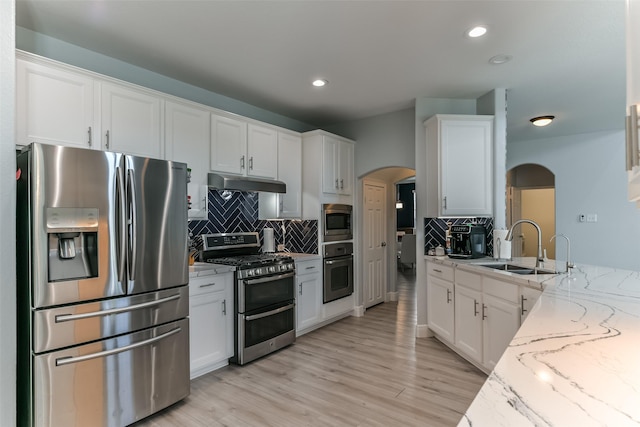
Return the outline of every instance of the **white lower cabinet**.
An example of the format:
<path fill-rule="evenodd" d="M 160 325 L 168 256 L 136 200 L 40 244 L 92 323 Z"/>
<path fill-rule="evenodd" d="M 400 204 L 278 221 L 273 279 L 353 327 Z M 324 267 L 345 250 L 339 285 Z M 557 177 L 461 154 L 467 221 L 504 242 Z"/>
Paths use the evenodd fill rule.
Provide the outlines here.
<path fill-rule="evenodd" d="M 456 283 L 455 286 L 455 344 L 458 348 L 461 351 L 478 362 L 482 362 L 483 336 L 482 301 L 482 294 L 480 291 L 463 286 Z"/>
<path fill-rule="evenodd" d="M 454 344 L 454 297 L 453 268 L 434 264 L 427 262 L 427 298 L 428 308 L 427 315 L 429 328 L 443 339 Z"/>
<path fill-rule="evenodd" d="M 528 287 L 523 286 L 521 289 L 520 298 L 520 319 L 521 325 L 529 314 L 531 310 L 540 296 L 542 292 L 540 290 Z"/>
<path fill-rule="evenodd" d="M 300 261 L 296 262 L 296 333 L 298 336 L 308 332 L 322 321 L 322 282 L 321 259 L 314 260 Z"/>
<path fill-rule="evenodd" d="M 517 305 L 509 301 L 490 295 L 485 294 L 483 297 L 483 314 L 485 318 L 483 328 L 483 366 L 490 370 L 494 369 L 498 361 L 506 349 L 516 333 L 520 325 L 519 313 L 519 309 Z M 505 284 L 505 286 L 511 286 L 516 287 L 516 285 Z"/>
<path fill-rule="evenodd" d="M 228 358 L 233 355 L 233 272 L 191 278 L 189 283 L 190 295 L 190 377 L 194 378 L 219 368 L 228 364 Z"/>

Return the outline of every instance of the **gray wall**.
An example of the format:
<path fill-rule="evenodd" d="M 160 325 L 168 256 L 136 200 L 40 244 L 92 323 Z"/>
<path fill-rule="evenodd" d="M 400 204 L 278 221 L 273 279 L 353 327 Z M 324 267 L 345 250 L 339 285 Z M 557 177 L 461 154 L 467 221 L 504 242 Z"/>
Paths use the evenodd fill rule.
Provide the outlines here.
<path fill-rule="evenodd" d="M 415 169 L 414 147 L 415 143 L 414 127 L 415 115 L 414 109 L 410 108 L 396 112 L 372 117 L 360 120 L 327 127 L 326 130 L 356 141 L 355 152 L 355 176 L 358 178 L 378 169 L 386 167 L 403 167 Z"/>
<path fill-rule="evenodd" d="M 15 1 L 0 1 L 0 73 L 1 77 L 0 82 L 0 199 L 2 203 L 0 210 L 0 247 L 0 287 L 2 291 L 0 298 L 0 340 L 2 347 L 0 354 L 0 426 L 14 426 L 16 421 L 15 400 L 16 368 L 16 292 L 15 281 L 16 277 L 15 264 L 15 201 L 16 197 L 15 174 L 15 63 Z"/>
<path fill-rule="evenodd" d="M 625 167 L 624 131 L 615 132 L 603 132 L 575 135 L 564 137 L 509 143 L 507 149 L 507 170 L 524 163 L 535 163 L 544 166 L 555 174 L 556 200 L 556 232 L 566 234 L 571 240 L 572 257 L 574 262 L 636 270 L 640 270 L 640 210 L 632 203 L 627 201 L 627 181 Z M 580 213 L 596 213 L 599 220 L 595 223 L 579 222 L 577 218 Z M 556 244 L 557 257 L 563 259 L 566 250 L 564 240 Z"/>
<path fill-rule="evenodd" d="M 172 95 L 267 123 L 300 132 L 313 130 L 317 127 L 251 105 L 153 72 L 101 54 L 21 27 L 16 27 L 16 48 L 22 50 L 111 77 Z"/>

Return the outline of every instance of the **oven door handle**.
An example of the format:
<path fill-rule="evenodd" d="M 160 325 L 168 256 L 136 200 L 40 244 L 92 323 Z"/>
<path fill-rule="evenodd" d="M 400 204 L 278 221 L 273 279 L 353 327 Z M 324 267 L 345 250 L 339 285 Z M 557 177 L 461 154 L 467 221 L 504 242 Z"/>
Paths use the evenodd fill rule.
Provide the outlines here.
<path fill-rule="evenodd" d="M 329 259 L 325 259 L 324 263 L 327 265 L 332 265 L 338 263 L 347 261 L 347 262 L 352 260 L 353 259 L 353 255 L 346 255 L 348 256 L 343 256 Z"/>
<path fill-rule="evenodd" d="M 248 285 L 258 284 L 286 278 L 295 276 L 295 272 L 289 272 L 280 275 L 274 276 L 269 276 L 264 278 L 256 279 L 249 280 L 245 279 L 245 283 Z"/>
<path fill-rule="evenodd" d="M 277 314 L 294 308 L 294 304 L 293 303 L 267 312 L 254 315 L 250 315 L 245 317 L 245 321 L 250 321 L 259 319 Z"/>

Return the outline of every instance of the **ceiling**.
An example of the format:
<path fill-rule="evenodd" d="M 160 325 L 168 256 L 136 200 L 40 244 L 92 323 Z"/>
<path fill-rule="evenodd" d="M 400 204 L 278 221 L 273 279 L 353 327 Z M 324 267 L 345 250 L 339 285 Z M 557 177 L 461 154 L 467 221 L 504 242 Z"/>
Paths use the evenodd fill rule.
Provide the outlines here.
<path fill-rule="evenodd" d="M 625 61 L 624 0 L 554 1 L 478 1 L 267 1 L 222 1 L 16 0 L 17 25 L 318 127 L 350 121 L 412 107 L 417 97 L 474 99 L 496 88 L 507 88 L 508 141 L 518 141 L 602 130 L 623 129 L 625 109 Z M 558 119 L 546 128 L 534 128 L 528 121 L 531 116 L 553 114 Z M 465 30 L 479 23 L 488 26 L 490 32 L 479 40 L 464 37 Z M 501 65 L 492 65 L 487 60 L 497 54 L 511 55 L 513 60 Z M 311 86 L 311 80 L 320 76 L 330 82 L 323 90 Z"/>

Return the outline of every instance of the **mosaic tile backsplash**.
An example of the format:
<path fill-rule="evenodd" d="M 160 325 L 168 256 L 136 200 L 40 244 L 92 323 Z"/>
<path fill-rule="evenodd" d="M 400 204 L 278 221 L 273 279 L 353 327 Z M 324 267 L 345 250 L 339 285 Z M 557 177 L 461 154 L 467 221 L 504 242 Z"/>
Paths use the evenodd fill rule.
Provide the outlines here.
<path fill-rule="evenodd" d="M 485 225 L 486 233 L 487 256 L 492 256 L 493 252 L 493 218 L 481 217 L 475 218 L 425 218 L 424 225 L 425 241 L 424 254 L 427 254 L 428 249 L 437 247 L 439 245 L 445 246 L 445 238 L 447 227 L 447 222 L 451 222 L 454 225 L 473 223 Z"/>
<path fill-rule="evenodd" d="M 318 220 L 276 220 L 268 221 L 258 219 L 258 193 L 209 189 L 208 194 L 208 220 L 193 220 L 189 222 L 189 230 L 194 237 L 202 234 L 219 233 L 245 232 L 258 231 L 262 244 L 263 235 L 262 230 L 266 227 L 274 228 L 275 245 L 284 244 L 286 249 L 291 252 L 318 254 Z"/>

